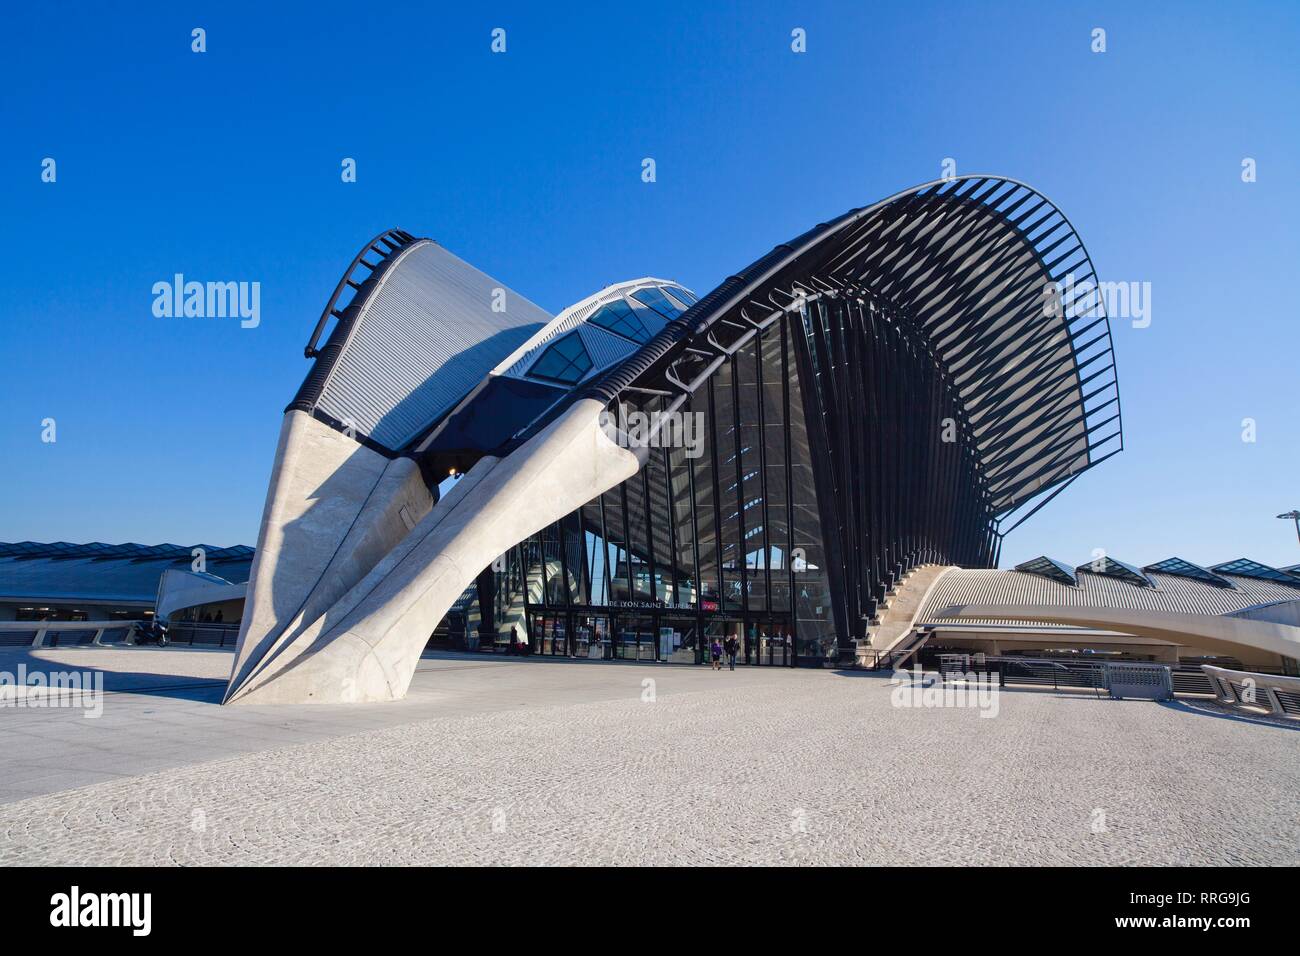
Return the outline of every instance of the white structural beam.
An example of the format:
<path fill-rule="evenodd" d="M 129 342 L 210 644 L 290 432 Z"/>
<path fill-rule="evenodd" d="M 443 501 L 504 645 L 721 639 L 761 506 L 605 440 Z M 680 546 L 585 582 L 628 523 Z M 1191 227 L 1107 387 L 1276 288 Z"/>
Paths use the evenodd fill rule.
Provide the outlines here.
<path fill-rule="evenodd" d="M 292 410 L 284 417 L 250 578 L 230 688 L 241 686 L 362 579 L 429 511 L 433 501 L 420 476 L 418 467 L 408 459 L 389 459 L 301 411 Z"/>
<path fill-rule="evenodd" d="M 542 432 L 502 459 L 485 457 L 383 558 L 329 607 L 309 620 L 290 600 L 281 606 L 292 607 L 291 637 L 260 645 L 260 653 L 241 653 L 246 665 L 237 668 L 227 693 L 227 703 L 337 703 L 398 700 L 405 696 L 418 659 L 431 633 L 465 588 L 500 554 L 638 472 L 646 453 L 611 438 L 602 425 L 602 403 L 586 398 L 575 403 Z M 258 593 L 255 563 L 253 593 Z"/>

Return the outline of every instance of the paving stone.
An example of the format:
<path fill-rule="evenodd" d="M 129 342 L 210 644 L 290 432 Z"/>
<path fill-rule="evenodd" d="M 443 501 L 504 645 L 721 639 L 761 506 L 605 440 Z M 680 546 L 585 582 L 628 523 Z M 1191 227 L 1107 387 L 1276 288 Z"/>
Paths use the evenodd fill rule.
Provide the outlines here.
<path fill-rule="evenodd" d="M 727 672 L 576 663 L 520 662 L 488 676 L 509 681 L 530 706 L 440 716 L 268 748 L 24 799 L 0 807 L 0 864 L 715 864 L 1300 864 L 1300 733 L 1292 726 L 1240 718 L 1209 703 L 1116 702 L 1074 693 L 1004 692 L 997 717 L 984 719 L 974 709 L 898 709 L 884 679 L 802 670 Z M 482 677 L 449 668 L 416 677 L 424 691 Z M 654 702 L 642 701 L 640 680 L 647 674 L 663 686 Z M 548 689 L 576 682 L 584 689 L 564 692 L 565 702 L 547 706 Z M 178 701 L 178 718 L 200 706 Z"/>

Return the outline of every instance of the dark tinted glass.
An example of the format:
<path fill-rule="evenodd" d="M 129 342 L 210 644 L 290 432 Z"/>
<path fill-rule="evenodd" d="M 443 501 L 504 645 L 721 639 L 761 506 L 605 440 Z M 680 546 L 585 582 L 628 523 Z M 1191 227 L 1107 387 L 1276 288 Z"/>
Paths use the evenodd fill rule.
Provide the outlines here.
<path fill-rule="evenodd" d="M 592 366 L 592 362 L 577 332 L 572 332 L 550 346 L 529 370 L 528 375 L 568 384 L 573 384 L 579 381 Z"/>
<path fill-rule="evenodd" d="M 640 343 L 644 342 L 651 337 L 651 333 L 629 305 L 624 300 L 616 300 L 601 307 L 587 319 L 589 323 Z"/>
<path fill-rule="evenodd" d="M 632 293 L 632 297 L 636 299 L 668 319 L 672 319 L 681 313 L 680 309 L 673 305 L 671 301 L 658 289 L 653 287 L 647 287 Z"/>

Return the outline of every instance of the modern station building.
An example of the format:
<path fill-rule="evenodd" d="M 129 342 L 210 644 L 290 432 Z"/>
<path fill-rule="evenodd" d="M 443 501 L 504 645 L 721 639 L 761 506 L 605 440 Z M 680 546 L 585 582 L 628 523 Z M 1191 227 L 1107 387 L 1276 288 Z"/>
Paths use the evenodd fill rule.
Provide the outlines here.
<path fill-rule="evenodd" d="M 23 541 L 0 544 L 0 645 L 32 645 L 42 624 L 86 622 L 87 628 L 50 629 L 48 640 L 65 644 L 98 641 L 126 639 L 127 628 L 112 628 L 105 625 L 151 620 L 156 615 L 171 622 L 188 639 L 208 643 L 233 643 L 242 612 L 253 551 L 252 547 L 154 545 Z"/>
<path fill-rule="evenodd" d="M 314 364 L 285 414 L 228 700 L 388 699 L 401 696 L 428 634 L 459 613 L 469 642 L 524 642 L 534 653 L 698 662 L 713 637 L 735 636 L 751 663 L 820 665 L 852 659 L 889 596 L 912 569 L 925 565 L 994 568 L 1003 534 L 1122 446 L 1119 399 L 1110 335 L 1088 253 L 1065 216 L 1034 189 L 1005 178 L 976 176 L 931 183 L 848 213 L 777 246 L 701 298 L 674 281 L 649 278 L 613 285 L 554 316 L 429 240 L 395 229 L 366 244 L 340 281 L 305 349 Z"/>
<path fill-rule="evenodd" d="M 431 240 L 393 229 L 366 243 L 343 274 L 304 348 L 312 366 L 285 410 L 255 554 L 243 585 L 223 572 L 221 583 L 246 590 L 227 703 L 344 702 L 402 698 L 430 636 L 453 646 L 602 659 L 702 663 L 712 641 L 735 637 L 746 665 L 819 666 L 902 660 L 925 644 L 986 651 L 1083 649 L 1151 659 L 1234 658 L 1286 672 L 1300 655 L 1300 576 L 1243 560 L 1205 569 L 1175 558 L 1141 570 L 1108 558 L 1075 568 L 1047 558 L 996 571 L 1003 536 L 1123 446 L 1115 356 L 1093 266 L 1075 229 L 1053 204 L 1028 186 L 1002 177 L 970 176 L 926 184 L 852 211 L 782 243 L 701 297 L 675 280 L 648 277 L 612 284 L 554 315 Z"/>

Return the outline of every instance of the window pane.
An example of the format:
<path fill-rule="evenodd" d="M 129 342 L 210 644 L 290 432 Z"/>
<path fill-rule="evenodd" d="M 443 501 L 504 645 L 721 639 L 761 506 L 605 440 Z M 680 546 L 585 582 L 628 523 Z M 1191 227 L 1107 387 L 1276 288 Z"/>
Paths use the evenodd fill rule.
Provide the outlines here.
<path fill-rule="evenodd" d="M 652 334 L 628 304 L 621 300 L 616 300 L 601 307 L 587 319 L 589 323 L 640 343 L 644 342 L 650 338 Z"/>
<path fill-rule="evenodd" d="M 528 372 L 529 376 L 570 384 L 578 382 L 592 366 L 592 362 L 577 332 L 572 332 L 551 345 L 533 365 Z"/>
<path fill-rule="evenodd" d="M 681 304 L 684 308 L 688 308 L 698 300 L 692 294 L 681 288 L 676 286 L 667 286 L 662 288 L 671 298 Z"/>
<path fill-rule="evenodd" d="M 674 306 L 666 296 L 656 288 L 648 287 L 633 292 L 631 296 L 668 319 L 672 319 L 678 316 L 681 310 Z"/>

